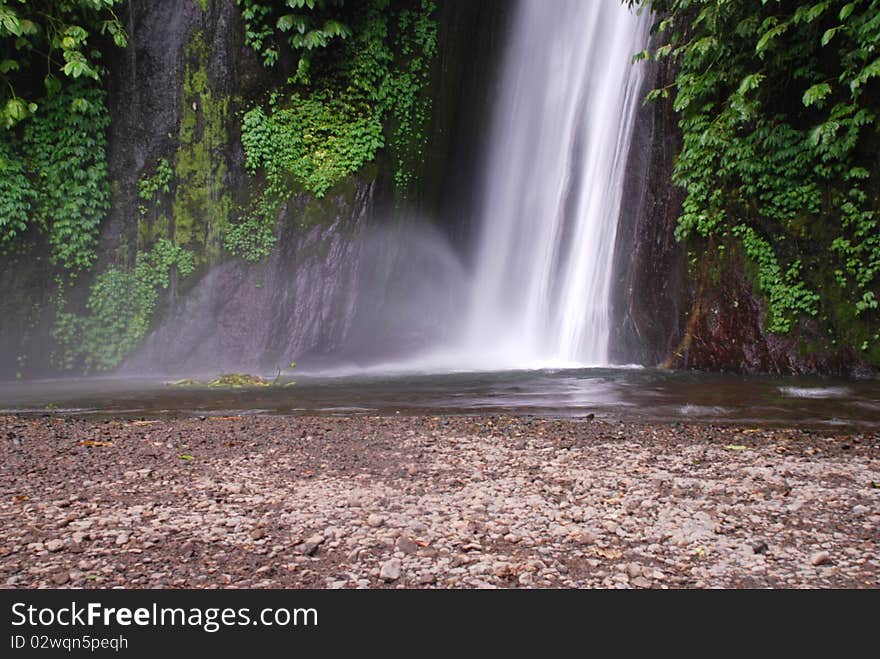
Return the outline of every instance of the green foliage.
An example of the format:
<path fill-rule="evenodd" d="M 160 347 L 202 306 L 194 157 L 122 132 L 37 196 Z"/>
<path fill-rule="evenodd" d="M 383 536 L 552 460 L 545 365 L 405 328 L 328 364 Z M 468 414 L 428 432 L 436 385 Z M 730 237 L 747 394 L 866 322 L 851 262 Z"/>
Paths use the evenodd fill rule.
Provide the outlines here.
<path fill-rule="evenodd" d="M 29 222 L 36 193 L 27 175 L 25 166 L 16 144 L 10 139 L 0 140 L 0 253 L 12 245 L 15 239 L 27 229 Z"/>
<path fill-rule="evenodd" d="M 37 112 L 25 125 L 20 139 L 11 131 L 5 131 L 0 149 L 0 165 L 6 173 L 0 186 L 0 208 L 7 211 L 0 220 L 0 245 L 7 246 L 31 225 L 48 232 L 52 261 L 74 272 L 90 267 L 94 260 L 100 224 L 109 207 L 110 190 L 107 180 L 106 135 L 109 118 L 104 101 L 104 93 L 93 84 L 78 81 L 67 88 L 46 97 Z"/>
<path fill-rule="evenodd" d="M 162 194 L 168 194 L 171 190 L 171 183 L 173 179 L 173 172 L 167 159 L 161 157 L 157 163 L 156 169 L 152 176 L 142 176 L 138 182 L 138 195 L 143 203 L 139 206 L 140 216 L 145 216 L 148 212 L 149 208 L 146 204 L 154 204 L 155 207 L 161 206 L 161 198 Z"/>
<path fill-rule="evenodd" d="M 72 80 L 87 78 L 98 81 L 102 73 L 99 50 L 95 48 L 93 37 L 97 34 L 111 39 L 119 48 L 127 45 L 127 36 L 114 10 L 123 0 L 0 0 L 0 128 L 9 128 L 36 113 L 44 95 L 57 93 L 62 86 L 59 75 Z M 34 88 L 33 80 L 42 81 L 41 89 Z"/>
<path fill-rule="evenodd" d="M 278 212 L 278 204 L 274 202 L 272 196 L 262 195 L 250 213 L 229 226 L 224 235 L 224 246 L 233 255 L 251 262 L 258 262 L 269 255 L 276 242 L 275 229 L 275 219 Z"/>
<path fill-rule="evenodd" d="M 262 56 L 264 65 L 270 67 L 276 64 L 280 55 L 282 42 L 300 53 L 298 71 L 306 74 L 310 60 L 309 51 L 326 47 L 334 40 L 344 40 L 351 36 L 352 32 L 348 25 L 338 20 L 338 10 L 345 4 L 343 0 L 286 0 L 273 2 L 269 0 L 237 0 L 245 22 L 245 43 Z"/>
<path fill-rule="evenodd" d="M 391 132 L 390 148 L 396 163 L 395 181 L 402 192 L 412 179 L 410 164 L 421 158 L 423 138 L 421 131 L 428 118 L 430 99 L 423 94 L 437 46 L 434 2 L 424 0 L 414 9 L 394 11 L 388 0 L 363 0 L 344 3 L 295 0 L 274 3 L 242 1 L 249 44 L 262 55 L 267 67 L 275 64 L 285 42 L 297 57 L 296 74 L 289 79 L 290 91 L 273 93 L 267 107 L 257 106 L 243 116 L 242 137 L 249 173 L 266 177 L 265 193 L 255 209 L 228 231 L 226 243 L 231 252 L 253 258 L 268 253 L 270 232 L 282 203 L 296 191 L 297 185 L 320 198 L 350 175 L 361 170 L 386 144 L 386 132 Z M 248 229 L 257 233 L 252 237 L 245 236 Z M 297 14 L 284 13 L 292 7 Z"/>
<path fill-rule="evenodd" d="M 650 99 L 666 98 L 675 90 L 673 106 L 678 115 L 684 143 L 674 173 L 674 182 L 685 189 L 686 197 L 676 233 L 680 239 L 695 235 L 739 242 L 756 268 L 755 284 L 768 300 L 767 330 L 787 333 L 801 316 L 815 316 L 833 325 L 875 322 L 880 284 L 880 236 L 877 162 L 880 96 L 880 0 L 831 1 L 797 3 L 779 0 L 735 3 L 723 0 L 642 0 L 662 17 L 654 28 L 664 40 L 653 56 L 673 59 L 679 72 L 672 87 L 651 91 Z M 822 281 L 830 263 L 843 296 L 853 301 L 843 315 Z"/>
<path fill-rule="evenodd" d="M 58 304 L 59 310 L 52 336 L 62 350 L 55 360 L 60 367 L 69 370 L 81 367 L 85 372 L 108 371 L 118 366 L 128 353 L 139 345 L 149 330 L 159 291 L 169 287 L 173 270 L 183 278 L 194 272 L 195 264 L 192 253 L 173 244 L 167 239 L 158 240 L 151 251 L 138 253 L 133 269 L 114 266 L 97 276 L 90 290 L 84 315 L 64 311 L 63 301 Z"/>

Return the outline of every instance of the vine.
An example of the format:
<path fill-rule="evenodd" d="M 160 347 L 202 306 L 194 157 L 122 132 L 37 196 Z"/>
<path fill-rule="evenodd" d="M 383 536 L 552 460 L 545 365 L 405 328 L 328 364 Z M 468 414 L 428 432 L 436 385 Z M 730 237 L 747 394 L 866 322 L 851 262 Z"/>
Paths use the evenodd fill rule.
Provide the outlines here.
<path fill-rule="evenodd" d="M 427 121 L 431 101 L 424 93 L 437 46 L 434 2 L 423 0 L 415 10 L 393 11 L 389 0 L 362 0 L 348 3 L 293 0 L 281 4 L 240 0 L 245 20 L 247 43 L 262 56 L 265 66 L 275 66 L 285 45 L 296 59 L 296 73 L 288 79 L 289 89 L 273 93 L 267 106 L 256 106 L 243 115 L 242 140 L 246 155 L 246 168 L 253 176 L 262 175 L 266 182 L 264 192 L 252 210 L 228 230 L 225 243 L 230 252 L 251 259 L 262 258 L 272 248 L 275 219 L 282 204 L 300 187 L 319 198 L 377 157 L 377 152 L 386 146 L 386 132 L 392 134 L 388 145 L 396 165 L 394 179 L 402 194 L 412 180 L 412 164 L 422 156 L 422 128 Z M 280 4 L 304 13 L 286 14 Z"/>
<path fill-rule="evenodd" d="M 8 129 L 36 113 L 45 95 L 52 96 L 62 89 L 61 79 L 89 79 L 99 81 L 103 72 L 100 62 L 100 52 L 91 41 L 95 34 L 110 38 L 119 47 L 127 46 L 127 36 L 114 10 L 123 0 L 66 0 L 62 2 L 51 0 L 0 0 L 0 128 Z M 35 80 L 42 81 L 45 94 L 31 82 Z"/>
<path fill-rule="evenodd" d="M 858 319 L 861 329 L 850 332 L 853 338 L 871 333 L 875 342 L 880 335 L 868 327 L 877 320 L 880 279 L 880 228 L 876 156 L 878 145 L 880 89 L 880 0 L 831 1 L 800 3 L 772 0 L 760 3 L 733 3 L 720 0 L 644 0 L 634 4 L 647 5 L 661 17 L 654 29 L 663 41 L 652 57 L 673 59 L 679 70 L 673 86 L 652 91 L 648 99 L 672 98 L 684 141 L 672 179 L 687 192 L 676 234 L 680 240 L 697 235 L 740 244 L 756 269 L 755 284 L 768 300 L 767 331 L 788 333 L 801 317 L 814 317 L 831 326 L 850 326 Z M 855 342 L 866 351 L 872 346 L 868 341 Z M 636 59 L 652 56 L 645 50 Z M 838 291 L 828 289 L 829 279 Z"/>
<path fill-rule="evenodd" d="M 91 288 L 83 316 L 65 311 L 62 288 L 53 336 L 60 348 L 60 353 L 55 355 L 56 365 L 67 370 L 80 368 L 87 372 L 112 370 L 143 340 L 148 333 L 160 290 L 168 289 L 174 269 L 183 278 L 195 271 L 194 254 L 161 238 L 150 251 L 138 253 L 133 269 L 113 266 L 97 276 Z"/>
<path fill-rule="evenodd" d="M 5 251 L 28 227 L 36 193 L 27 175 L 26 167 L 13 140 L 0 140 L 0 251 Z"/>
<path fill-rule="evenodd" d="M 33 193 L 29 195 L 23 177 L 17 178 L 18 186 L 0 204 L 7 203 L 6 199 L 31 199 L 30 223 L 48 232 L 52 261 L 74 272 L 89 268 L 95 260 L 99 227 L 110 205 L 110 194 L 106 153 L 106 130 L 110 122 L 103 91 L 93 85 L 77 81 L 67 88 L 46 98 L 35 115 L 25 125 L 21 142 L 21 156 L 27 176 L 33 184 Z M 23 215 L 18 214 L 19 233 L 23 228 Z"/>
<path fill-rule="evenodd" d="M 164 158 L 160 158 L 157 163 L 156 169 L 152 176 L 147 177 L 142 175 L 138 182 L 138 196 L 142 202 L 139 206 L 139 212 L 142 217 L 146 216 L 149 210 L 148 204 L 152 204 L 156 207 L 161 206 L 161 198 L 162 194 L 168 194 L 171 190 L 171 183 L 173 179 L 173 172 L 168 160 Z"/>

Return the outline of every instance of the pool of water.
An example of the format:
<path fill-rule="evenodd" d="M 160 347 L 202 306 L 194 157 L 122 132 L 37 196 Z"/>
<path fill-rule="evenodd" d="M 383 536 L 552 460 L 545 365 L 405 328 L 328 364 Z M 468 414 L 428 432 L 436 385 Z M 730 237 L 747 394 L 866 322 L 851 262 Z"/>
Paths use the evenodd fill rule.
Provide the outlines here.
<path fill-rule="evenodd" d="M 650 369 L 587 368 L 577 369 L 435 374 L 302 374 L 281 380 L 295 385 L 233 389 L 171 386 L 158 379 L 102 377 L 0 383 L 0 413 L 144 416 L 256 414 L 332 414 L 355 413 L 386 414 L 526 414 L 575 417 L 590 415 L 613 420 L 684 421 L 806 427 L 852 427 L 880 430 L 880 381 L 798 377 L 793 378 L 669 372 Z"/>

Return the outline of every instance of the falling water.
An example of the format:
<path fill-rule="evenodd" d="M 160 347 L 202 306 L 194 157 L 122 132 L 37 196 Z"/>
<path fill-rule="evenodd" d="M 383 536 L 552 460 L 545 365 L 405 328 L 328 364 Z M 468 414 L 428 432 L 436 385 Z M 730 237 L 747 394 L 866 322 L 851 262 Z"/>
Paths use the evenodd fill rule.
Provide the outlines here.
<path fill-rule="evenodd" d="M 616 0 L 519 0 L 506 55 L 486 166 L 475 279 L 465 339 L 466 351 L 472 366 L 502 368 L 537 365 L 607 364 L 608 358 L 611 267 L 629 143 L 642 75 L 640 66 L 631 64 L 632 55 L 643 48 L 648 36 L 648 16 L 638 16 Z"/>

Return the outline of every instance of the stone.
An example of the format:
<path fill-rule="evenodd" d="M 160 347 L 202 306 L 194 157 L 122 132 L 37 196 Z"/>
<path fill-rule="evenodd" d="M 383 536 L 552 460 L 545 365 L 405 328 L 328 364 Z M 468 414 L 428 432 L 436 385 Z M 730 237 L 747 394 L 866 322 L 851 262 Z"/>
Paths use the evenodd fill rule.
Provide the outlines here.
<path fill-rule="evenodd" d="M 378 514 L 372 514 L 368 517 L 367 522 L 368 526 L 375 528 L 381 527 L 385 522 L 385 518 Z"/>
<path fill-rule="evenodd" d="M 324 536 L 320 534 L 314 534 L 302 543 L 298 544 L 295 548 L 296 551 L 306 556 L 311 556 L 315 554 L 320 546 L 324 541 Z"/>
<path fill-rule="evenodd" d="M 379 577 L 386 582 L 392 582 L 397 580 L 400 578 L 402 565 L 400 559 L 392 558 L 384 563 L 381 567 Z"/>
<path fill-rule="evenodd" d="M 832 561 L 831 560 L 829 553 L 825 551 L 821 551 L 815 553 L 811 556 L 810 561 L 813 566 L 820 566 L 828 564 Z"/>
<path fill-rule="evenodd" d="M 574 537 L 577 542 L 583 545 L 591 545 L 595 544 L 597 539 L 596 535 L 592 532 L 587 530 L 580 530 Z"/>
<path fill-rule="evenodd" d="M 634 587 L 644 589 L 651 587 L 651 582 L 644 577 L 640 576 L 634 579 L 633 579 L 631 583 Z"/>
<path fill-rule="evenodd" d="M 130 536 L 124 532 L 117 535 L 115 539 L 115 544 L 119 546 L 124 545 L 129 542 Z"/>
<path fill-rule="evenodd" d="M 58 552 L 64 547 L 64 543 L 59 539 L 52 539 L 45 543 L 45 549 L 51 552 Z"/>
<path fill-rule="evenodd" d="M 400 551 L 406 554 L 414 554 L 418 551 L 419 547 L 416 543 L 406 536 L 402 536 L 397 539 L 396 544 L 396 548 Z"/>

